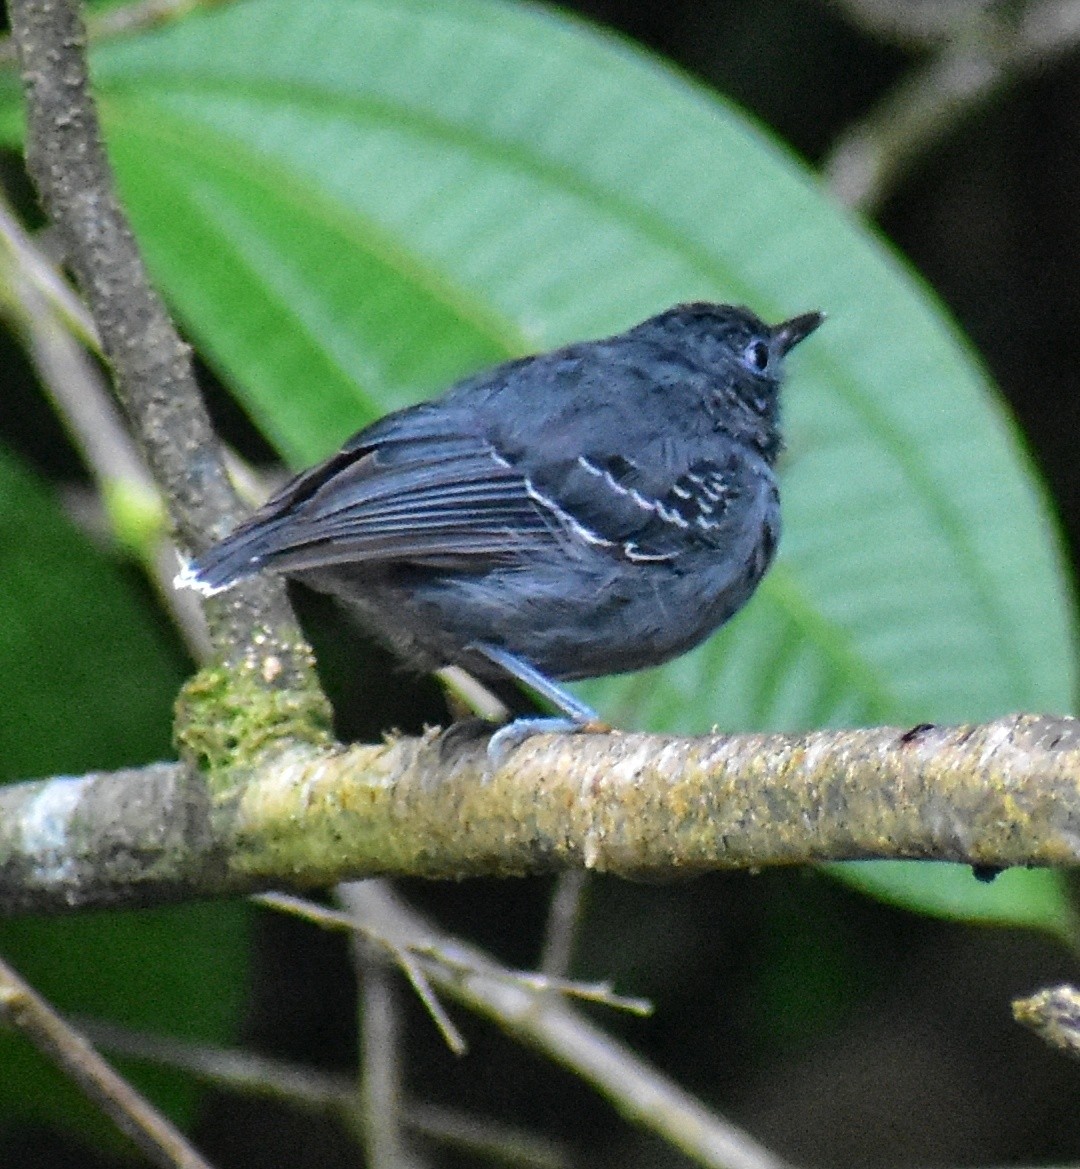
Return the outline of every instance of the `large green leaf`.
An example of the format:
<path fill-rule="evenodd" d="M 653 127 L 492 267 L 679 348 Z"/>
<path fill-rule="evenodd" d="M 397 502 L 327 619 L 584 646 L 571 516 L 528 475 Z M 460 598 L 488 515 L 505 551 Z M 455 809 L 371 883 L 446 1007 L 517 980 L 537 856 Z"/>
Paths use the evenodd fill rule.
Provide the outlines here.
<path fill-rule="evenodd" d="M 172 700 L 182 676 L 180 661 L 155 629 L 152 612 L 112 563 L 64 520 L 48 492 L 0 449 L 0 676 L 4 679 L 0 713 L 0 779 L 133 764 L 169 755 Z M 0 924 L 0 952 L 62 1010 L 88 1013 L 157 1031 L 222 1042 L 229 1038 L 240 1014 L 246 966 L 246 917 L 236 906 L 195 906 L 147 913 L 103 913 L 66 920 L 18 920 Z M 20 1038 L 0 1034 L 0 1110 L 97 1127 L 102 1123 L 67 1082 Z M 184 1115 L 195 1099 L 192 1086 L 178 1075 L 143 1070 L 138 1081 L 174 1114 Z"/>
<path fill-rule="evenodd" d="M 884 719 L 904 722 L 981 719 L 1018 707 L 1063 712 L 1073 702 L 1075 637 L 1053 520 L 1005 414 L 978 366 L 932 299 L 880 243 L 827 201 L 810 176 L 738 111 L 622 43 L 543 10 L 479 0 L 311 0 L 248 0 L 97 51 L 94 65 L 117 172 L 157 277 L 200 344 L 283 451 L 296 462 L 325 453 L 358 424 L 496 357 L 617 329 L 677 300 L 699 297 L 745 301 L 767 318 L 822 307 L 831 319 L 794 357 L 788 400 L 789 453 L 782 471 L 786 530 L 779 564 L 746 612 L 699 653 L 648 675 L 591 684 L 594 701 L 625 724 L 669 729 L 790 728 Z"/>
<path fill-rule="evenodd" d="M 891 904 L 944 918 L 958 919 L 988 925 L 1024 925 L 1053 935 L 1075 952 L 1080 932 L 1070 893 L 1064 882 L 1049 880 L 1050 875 L 1015 868 L 999 874 L 988 881 L 977 881 L 961 866 L 936 862 L 924 863 L 881 861 L 828 866 L 828 870 L 839 875 L 850 885 Z"/>
<path fill-rule="evenodd" d="M 832 319 L 792 362 L 783 565 L 759 600 L 786 630 L 772 642 L 731 636 L 722 655 L 732 676 L 773 677 L 753 701 L 730 685 L 679 693 L 684 725 L 813 726 L 827 708 L 912 720 L 982 718 L 1018 706 L 1066 710 L 1073 694 L 1073 635 L 1049 516 L 986 380 L 927 297 L 878 244 L 832 207 L 798 168 L 732 109 L 619 44 L 539 11 L 497 4 L 254 0 L 101 51 L 95 61 L 118 171 L 157 270 L 191 327 L 284 446 L 300 458 L 322 452 L 362 420 L 498 355 L 617 328 L 678 299 L 700 296 L 748 301 L 767 317 L 822 306 Z M 633 715 L 646 723 L 663 700 L 665 674 L 642 690 Z M 849 680 L 847 702 L 831 697 L 838 675 Z M 796 685 L 784 684 L 804 654 Z"/>

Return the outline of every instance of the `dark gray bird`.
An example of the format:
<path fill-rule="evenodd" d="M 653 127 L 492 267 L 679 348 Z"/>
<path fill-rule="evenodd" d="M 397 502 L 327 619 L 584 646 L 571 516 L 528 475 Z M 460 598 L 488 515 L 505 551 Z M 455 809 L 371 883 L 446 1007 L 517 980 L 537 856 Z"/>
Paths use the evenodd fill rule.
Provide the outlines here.
<path fill-rule="evenodd" d="M 460 382 L 434 400 L 390 414 L 356 434 L 337 454 L 293 479 L 234 532 L 186 567 L 176 582 L 210 595 L 262 570 L 282 573 L 341 599 L 409 665 L 423 672 L 456 663 L 484 680 L 517 679 L 579 724 L 596 719 L 590 710 L 552 681 L 586 678 L 655 666 L 694 647 L 733 615 L 751 596 L 772 560 L 781 526 L 774 462 L 780 449 L 779 396 L 784 356 L 823 321 L 815 311 L 770 327 L 745 308 L 705 303 L 678 305 L 618 335 L 503 364 Z"/>

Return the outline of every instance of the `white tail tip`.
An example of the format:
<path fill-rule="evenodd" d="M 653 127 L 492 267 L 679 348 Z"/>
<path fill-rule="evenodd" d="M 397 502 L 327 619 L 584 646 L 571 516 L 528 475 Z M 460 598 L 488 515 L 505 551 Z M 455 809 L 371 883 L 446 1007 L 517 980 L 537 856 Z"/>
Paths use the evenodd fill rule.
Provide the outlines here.
<path fill-rule="evenodd" d="M 211 597 L 226 591 L 232 587 L 233 582 L 213 587 L 202 580 L 189 559 L 178 553 L 181 569 L 173 579 L 173 587 L 178 590 L 189 589 L 205 597 Z"/>

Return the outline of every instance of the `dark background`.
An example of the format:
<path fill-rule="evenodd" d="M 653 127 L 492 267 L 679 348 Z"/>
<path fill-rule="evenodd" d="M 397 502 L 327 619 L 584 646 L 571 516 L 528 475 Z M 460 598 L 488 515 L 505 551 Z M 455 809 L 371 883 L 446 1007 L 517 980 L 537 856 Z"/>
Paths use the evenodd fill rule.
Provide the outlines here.
<path fill-rule="evenodd" d="M 613 978 L 620 990 L 653 998 L 657 1012 L 646 1022 L 603 1015 L 604 1021 L 681 1082 L 794 1163 L 837 1167 L 1037 1164 L 1080 1159 L 1077 1068 L 1011 1023 L 1009 998 L 1073 976 L 1073 960 L 1059 945 L 1029 934 L 935 923 L 869 903 L 818 874 L 788 872 L 759 877 L 719 876 L 661 889 L 597 880 L 590 885 L 576 975 Z M 876 212 L 877 223 L 951 309 L 989 367 L 1025 431 L 1059 509 L 1073 553 L 1080 547 L 1080 401 L 1075 384 L 1080 355 L 1080 55 L 1080 50 L 1003 87 L 916 159 Z M 666 4 L 589 0 L 576 10 L 628 34 L 736 99 L 816 165 L 824 162 L 840 133 L 869 112 L 924 57 L 859 30 L 838 8 L 813 0 L 679 0 Z M 410 996 L 403 991 L 410 1093 L 563 1138 L 581 1166 L 675 1166 L 687 1163 L 671 1149 L 628 1128 L 589 1089 L 501 1037 L 492 1026 L 457 1014 L 473 1050 L 463 1061 L 451 1056 Z M 265 913 L 259 918 L 254 1000 L 242 1042 L 252 1048 L 329 1067 L 350 1068 L 356 1041 L 354 985 L 342 942 Z M 360 1162 L 356 1147 L 338 1130 L 278 1108 L 211 1095 L 193 1137 L 217 1166 L 352 1166 Z M 513 965 L 536 963 L 550 881 L 410 887 L 407 891 L 450 927 L 478 940 Z M 80 474 L 54 424 L 29 397 L 7 413 L 4 436 L 57 478 Z M 15 1165 L 114 1165 L 113 1159 L 91 1160 L 65 1139 L 34 1131 L 5 1146 Z M 431 1152 L 433 1164 L 464 1165 L 477 1162 Z M 997 5 L 1005 20 L 1024 6 Z"/>

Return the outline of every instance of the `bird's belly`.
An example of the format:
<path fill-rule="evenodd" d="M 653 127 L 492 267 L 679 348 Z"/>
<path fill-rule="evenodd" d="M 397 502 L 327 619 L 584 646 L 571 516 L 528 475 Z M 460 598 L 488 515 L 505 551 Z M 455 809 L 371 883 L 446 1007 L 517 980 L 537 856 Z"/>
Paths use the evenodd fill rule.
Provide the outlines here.
<path fill-rule="evenodd" d="M 643 565 L 632 589 L 614 587 L 598 606 L 599 593 L 585 594 L 576 622 L 567 622 L 564 609 L 553 613 L 544 637 L 533 640 L 531 656 L 525 646 L 518 649 L 543 671 L 564 680 L 624 673 L 659 665 L 694 648 L 731 617 L 746 602 L 759 580 L 733 579 L 725 575 L 680 572 L 667 564 Z"/>
<path fill-rule="evenodd" d="M 598 556 L 594 562 L 576 565 L 570 572 L 565 564 L 538 563 L 471 576 L 417 571 L 365 576 L 342 582 L 339 569 L 332 578 L 308 578 L 313 587 L 342 596 L 368 627 L 413 667 L 426 671 L 453 662 L 484 672 L 482 664 L 468 650 L 477 642 L 491 643 L 525 659 L 550 677 L 567 680 L 627 672 L 658 665 L 694 647 L 737 611 L 751 595 L 766 567 L 754 556 L 736 574 L 723 567 L 728 558 L 714 557 L 717 563 L 642 563 L 628 577 L 625 564 L 616 568 Z"/>

